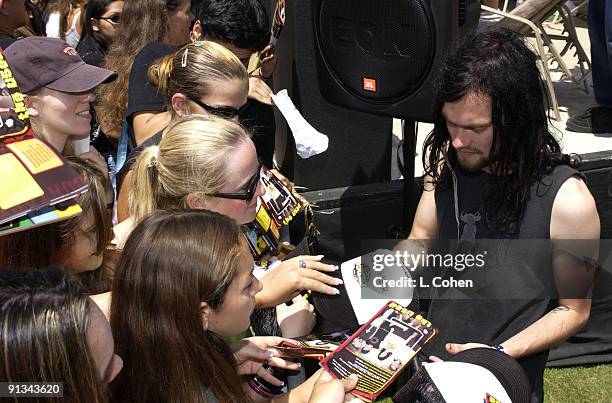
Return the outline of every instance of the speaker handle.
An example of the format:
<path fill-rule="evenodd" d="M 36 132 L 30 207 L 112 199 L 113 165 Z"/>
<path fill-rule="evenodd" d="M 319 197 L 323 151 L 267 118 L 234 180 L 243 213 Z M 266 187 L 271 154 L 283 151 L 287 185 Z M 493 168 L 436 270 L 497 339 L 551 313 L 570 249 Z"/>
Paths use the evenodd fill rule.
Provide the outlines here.
<path fill-rule="evenodd" d="M 459 0 L 458 7 L 458 25 L 461 29 L 464 26 L 467 20 L 467 7 L 466 0 Z"/>

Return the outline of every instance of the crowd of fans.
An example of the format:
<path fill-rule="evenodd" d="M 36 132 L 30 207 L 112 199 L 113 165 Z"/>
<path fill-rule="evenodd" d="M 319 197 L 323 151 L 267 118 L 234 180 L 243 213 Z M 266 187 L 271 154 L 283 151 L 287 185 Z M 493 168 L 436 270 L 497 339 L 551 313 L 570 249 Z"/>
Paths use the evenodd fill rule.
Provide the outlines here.
<path fill-rule="evenodd" d="M 304 372 L 299 363 L 281 358 L 274 348 L 283 338 L 310 335 L 316 322 L 313 305 L 301 294 L 304 290 L 333 296 L 340 293 L 342 282 L 334 273 L 339 267 L 323 263 L 321 255 L 301 254 L 264 267 L 254 260 L 242 232 L 256 217 L 259 196 L 265 191 L 259 179 L 262 164 L 290 188 L 294 185 L 272 168 L 275 130 L 270 81 L 277 60 L 270 42 L 269 18 L 261 0 L 0 0 L 0 44 L 24 95 L 34 133 L 59 151 L 84 180 L 89 190 L 75 198 L 83 213 L 73 218 L 0 237 L 0 287 L 0 338 L 3 361 L 0 380 L 48 382 L 63 381 L 65 399 L 76 402 L 226 402 L 269 401 L 247 385 L 247 378 L 255 375 L 278 387 L 288 380 L 276 378 L 268 367 Z M 320 369 L 272 400 L 282 402 L 339 403 L 352 400 L 357 378 L 336 380 Z M 438 116 L 445 128 L 449 116 L 458 116 L 446 139 L 457 131 L 474 129 L 446 106 L 471 94 L 462 94 L 439 103 Z M 254 313 L 270 309 L 263 328 L 278 330 L 264 334 L 249 326 Z M 429 237 L 427 213 L 419 212 L 414 229 L 421 238 Z M 78 153 L 71 141 L 90 136 L 90 151 Z M 448 143 L 430 139 L 440 150 Z M 486 93 L 484 87 L 473 89 L 480 96 Z"/>
<path fill-rule="evenodd" d="M 1 47 L 25 97 L 34 133 L 60 152 L 85 181 L 88 191 L 75 198 L 83 211 L 77 217 L 0 237 L 1 303 L 3 358 L 2 380 L 61 381 L 64 385 L 64 398 L 77 402 L 132 401 L 267 401 L 246 384 L 249 375 L 257 375 L 279 387 L 285 383 L 265 369 L 271 366 L 299 372 L 301 364 L 281 359 L 274 348 L 284 336 L 295 337 L 310 334 L 315 322 L 314 307 L 298 293 L 305 289 L 335 295 L 339 281 L 325 273 L 337 269 L 321 262 L 321 256 L 300 255 L 257 271 L 240 226 L 255 220 L 257 198 L 264 193 L 258 176 L 262 163 L 271 168 L 275 128 L 268 81 L 276 60 L 269 46 L 269 21 L 263 4 L 260 0 L 215 1 L 163 0 L 123 1 L 46 1 L 3 0 L 0 18 Z M 357 382 L 354 378 L 342 381 L 317 373 L 275 400 L 291 402 L 343 402 Z M 254 309 L 272 309 L 273 334 L 254 334 L 249 321 Z M 88 152 L 79 154 L 71 141 L 88 136 L 92 142 Z M 256 56 L 259 50 L 268 52 L 260 61 Z"/>

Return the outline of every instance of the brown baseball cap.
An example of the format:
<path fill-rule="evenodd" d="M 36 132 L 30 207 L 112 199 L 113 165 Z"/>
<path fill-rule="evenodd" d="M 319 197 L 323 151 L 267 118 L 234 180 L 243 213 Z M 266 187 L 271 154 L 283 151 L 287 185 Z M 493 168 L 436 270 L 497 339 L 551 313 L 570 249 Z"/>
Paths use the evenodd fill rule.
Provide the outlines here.
<path fill-rule="evenodd" d="M 77 93 L 90 91 L 100 84 L 112 81 L 116 78 L 117 74 L 113 71 L 86 64 L 78 54 L 75 49 L 60 39 L 34 36 L 20 39 L 8 46 L 4 52 L 5 57 L 11 66 L 21 92 L 29 93 L 40 88 L 45 87 L 55 90 L 70 93 Z"/>

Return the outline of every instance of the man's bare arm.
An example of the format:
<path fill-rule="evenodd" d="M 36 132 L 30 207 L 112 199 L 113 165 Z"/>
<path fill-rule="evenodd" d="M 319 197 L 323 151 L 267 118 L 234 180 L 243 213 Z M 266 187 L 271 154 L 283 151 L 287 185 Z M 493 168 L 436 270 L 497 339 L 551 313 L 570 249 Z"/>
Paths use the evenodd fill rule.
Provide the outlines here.
<path fill-rule="evenodd" d="M 435 187 L 431 182 L 431 177 L 426 176 L 424 180 L 424 189 L 418 204 L 410 233 L 407 239 L 398 243 L 394 250 L 406 251 L 418 254 L 421 249 L 427 249 L 428 245 L 423 241 L 436 239 L 437 235 L 437 223 L 435 197 Z M 421 241 L 416 244 L 415 241 Z"/>
<path fill-rule="evenodd" d="M 593 263 L 597 261 L 600 232 L 600 223 L 594 200 L 583 181 L 576 178 L 570 178 L 561 187 L 555 199 L 551 215 L 550 233 L 554 248 L 553 267 L 557 289 L 560 296 L 558 306 L 527 328 L 509 339 L 502 344 L 509 354 L 516 358 L 528 356 L 555 346 L 580 330 L 588 320 L 591 304 L 590 293 L 596 270 Z M 571 242 L 566 240 L 581 240 Z"/>

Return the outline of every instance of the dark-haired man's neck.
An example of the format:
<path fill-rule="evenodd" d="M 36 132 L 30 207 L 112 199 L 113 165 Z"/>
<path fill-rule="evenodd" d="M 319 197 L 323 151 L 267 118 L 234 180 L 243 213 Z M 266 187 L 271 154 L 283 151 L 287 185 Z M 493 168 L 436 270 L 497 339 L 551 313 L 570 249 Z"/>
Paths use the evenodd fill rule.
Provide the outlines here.
<path fill-rule="evenodd" d="M 6 0 L 0 0 L 0 36 L 3 40 L 2 43 L 4 43 L 4 39 L 12 39 L 14 42 L 14 32 L 21 24 L 17 22 L 14 15 L 11 14 L 14 12 L 14 7 L 11 3 L 5 4 Z"/>

